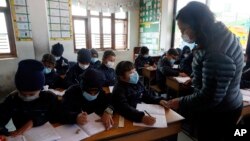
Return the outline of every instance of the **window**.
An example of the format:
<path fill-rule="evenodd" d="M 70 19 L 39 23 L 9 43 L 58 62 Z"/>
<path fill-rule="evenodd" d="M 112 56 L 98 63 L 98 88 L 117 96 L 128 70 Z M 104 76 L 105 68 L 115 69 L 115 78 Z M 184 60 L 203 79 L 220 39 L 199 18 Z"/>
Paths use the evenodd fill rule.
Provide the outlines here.
<path fill-rule="evenodd" d="M 83 48 L 92 48 L 104 50 L 107 49 L 113 49 L 118 50 L 122 49 L 123 50 L 127 48 L 127 20 L 127 13 L 123 12 L 115 13 L 103 12 L 86 10 L 78 2 L 73 0 L 72 12 L 73 18 L 74 38 L 74 42 L 75 50 L 77 50 Z M 75 4 L 76 6 L 73 5 Z M 81 11 L 86 11 L 84 12 Z"/>
<path fill-rule="evenodd" d="M 15 57 L 16 55 L 15 41 L 14 36 L 14 32 L 13 32 L 11 16 L 10 11 L 9 1 L 3 0 L 1 0 L 0 3 L 0 56 L 1 58 L 10 57 Z"/>
<path fill-rule="evenodd" d="M 234 1 L 236 0 L 219 0 L 221 1 L 215 0 L 196 0 L 204 3 L 208 2 L 207 3 L 210 9 L 215 15 L 217 21 L 221 21 L 227 26 L 230 31 L 234 33 L 239 40 L 242 46 L 243 50 L 246 50 L 247 44 L 249 38 L 250 18 L 250 13 L 249 9 L 250 1 L 242 0 Z M 178 28 L 177 24 L 175 24 L 174 33 L 175 31 L 174 42 L 174 46 L 176 47 L 183 48 L 183 46 L 187 45 L 191 47 L 191 48 L 195 45 L 193 44 L 189 44 L 184 42 L 181 37 L 181 34 Z M 178 14 L 178 11 L 188 3 L 194 0 L 178 0 L 176 6 L 176 14 Z"/>

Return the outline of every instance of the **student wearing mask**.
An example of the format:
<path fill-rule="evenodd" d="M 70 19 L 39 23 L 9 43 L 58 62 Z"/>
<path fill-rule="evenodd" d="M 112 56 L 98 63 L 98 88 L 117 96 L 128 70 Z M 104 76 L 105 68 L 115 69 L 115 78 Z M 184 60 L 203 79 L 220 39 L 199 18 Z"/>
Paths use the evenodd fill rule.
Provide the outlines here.
<path fill-rule="evenodd" d="M 116 74 L 118 79 L 118 83 L 115 86 L 113 92 L 113 98 L 112 98 L 115 110 L 120 114 L 126 118 L 132 121 L 136 122 L 140 122 L 144 123 L 148 125 L 152 125 L 155 123 L 155 119 L 156 118 L 145 115 L 144 111 L 138 111 L 135 106 L 139 103 L 143 102 L 151 104 L 160 104 L 164 107 L 166 105 L 166 101 L 162 99 L 164 98 L 154 96 L 153 94 L 146 90 L 144 86 L 139 82 L 139 76 L 135 68 L 133 63 L 128 61 L 122 61 L 117 65 L 116 70 Z"/>
<path fill-rule="evenodd" d="M 106 78 L 106 80 L 104 86 L 114 86 L 116 82 L 116 77 L 114 67 L 113 69 L 115 62 L 116 56 L 114 52 L 110 50 L 106 50 L 108 51 L 105 51 L 103 55 L 101 67 L 100 65 L 99 70 L 103 72 Z"/>
<path fill-rule="evenodd" d="M 250 86 L 250 47 L 246 52 L 244 62 L 245 62 L 245 66 L 244 66 L 242 74 L 241 81 L 240 85 L 241 89 L 245 89 L 248 88 L 249 90 Z"/>
<path fill-rule="evenodd" d="M 30 59 L 19 62 L 17 71 L 15 75 L 15 84 L 17 90 L 13 92 L 5 99 L 3 103 L 0 104 L 0 134 L 13 136 L 22 135 L 26 131 L 33 127 L 39 126 L 49 121 L 53 123 L 58 121 L 59 114 L 60 108 L 57 98 L 53 93 L 46 91 L 41 91 L 45 83 L 44 68 L 43 64 L 35 60 Z M 5 126 L 9 121 L 11 118 L 17 130 L 12 132 L 8 132 Z"/>
<path fill-rule="evenodd" d="M 135 59 L 135 65 L 136 69 L 140 76 L 142 73 L 142 68 L 152 66 L 156 65 L 155 64 L 151 57 L 149 55 L 149 49 L 147 47 L 143 46 L 144 47 L 141 47 L 139 56 Z"/>
<path fill-rule="evenodd" d="M 52 46 L 51 53 L 55 58 L 56 62 L 55 68 L 57 73 L 58 70 L 59 72 L 60 70 L 63 66 L 64 64 L 68 64 L 68 60 L 62 56 L 64 51 L 64 48 L 62 44 L 58 43 L 56 44 L 55 44 Z"/>
<path fill-rule="evenodd" d="M 165 90 L 166 86 L 165 84 L 166 80 L 166 77 L 171 76 L 179 76 L 184 77 L 188 75 L 177 70 L 173 69 L 173 64 L 174 66 L 175 61 L 178 57 L 179 54 L 178 53 L 175 49 L 169 49 L 166 54 L 162 56 L 158 63 L 157 67 L 156 76 L 156 80 L 158 84 L 162 90 Z"/>
<path fill-rule="evenodd" d="M 239 41 L 231 31 L 222 23 L 216 20 L 213 13 L 212 13 L 207 5 L 199 2 L 190 2 L 180 10 L 176 17 L 178 26 L 181 32 L 184 41 L 190 43 L 196 43 L 198 47 L 193 59 L 193 75 L 192 84 L 194 88 L 193 94 L 168 101 L 168 107 L 175 109 L 179 109 L 180 113 L 189 119 L 193 119 L 193 120 L 197 126 L 198 141 L 210 141 L 214 140 L 219 141 L 225 141 L 232 140 L 236 128 L 236 124 L 240 116 L 242 109 L 242 95 L 240 92 L 240 79 L 242 74 L 243 64 L 243 55 L 241 46 Z"/>
<path fill-rule="evenodd" d="M 99 115 L 101 116 L 101 120 L 107 129 L 109 129 L 114 123 L 112 118 L 113 112 L 113 108 L 111 104 L 111 100 L 110 95 L 105 94 L 105 93 L 102 89 L 102 87 L 105 81 L 105 77 L 103 73 L 98 70 L 92 68 L 87 70 L 86 70 L 81 77 L 81 83 L 77 85 L 72 86 L 66 91 L 64 96 L 63 97 L 64 122 L 67 123 L 72 124 L 76 123 L 80 125 L 84 125 L 87 121 L 87 115 L 92 113 L 94 112 Z"/>
<path fill-rule="evenodd" d="M 97 51 L 94 49 L 90 49 L 91 55 L 91 63 L 90 63 L 92 67 L 97 69 L 101 66 L 101 62 L 102 61 L 98 60 L 98 56 L 99 56 Z"/>
<path fill-rule="evenodd" d="M 87 49 L 80 49 L 77 54 L 77 64 L 76 64 L 70 68 L 66 75 L 66 78 L 65 79 L 69 82 L 66 82 L 72 85 L 75 84 L 79 84 L 80 82 L 80 75 L 84 72 L 89 68 L 91 68 L 90 64 L 91 60 L 91 54 L 89 50 Z"/>
<path fill-rule="evenodd" d="M 42 62 L 44 66 L 45 83 L 45 85 L 47 85 L 49 86 L 49 88 L 53 88 L 54 87 L 54 83 L 55 79 L 57 76 L 57 75 L 54 69 L 56 64 L 56 61 L 54 56 L 50 54 L 45 54 L 44 56 L 43 54 Z"/>

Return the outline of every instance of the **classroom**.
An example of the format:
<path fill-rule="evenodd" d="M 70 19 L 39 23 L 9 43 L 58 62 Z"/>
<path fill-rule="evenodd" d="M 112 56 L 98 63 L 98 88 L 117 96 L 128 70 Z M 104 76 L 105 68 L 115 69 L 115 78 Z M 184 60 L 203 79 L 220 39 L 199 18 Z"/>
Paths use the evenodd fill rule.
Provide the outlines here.
<path fill-rule="evenodd" d="M 0 141 L 93 141 L 97 140 L 120 141 L 240 141 L 250 141 L 250 19 L 249 0 L 0 0 Z"/>

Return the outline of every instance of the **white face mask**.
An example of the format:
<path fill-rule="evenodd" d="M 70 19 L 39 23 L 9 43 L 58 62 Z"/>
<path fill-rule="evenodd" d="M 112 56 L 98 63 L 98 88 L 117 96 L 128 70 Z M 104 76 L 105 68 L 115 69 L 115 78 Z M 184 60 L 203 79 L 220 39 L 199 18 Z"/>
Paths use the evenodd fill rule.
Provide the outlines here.
<path fill-rule="evenodd" d="M 108 61 L 107 64 L 105 64 L 108 68 L 112 68 L 113 67 L 115 63 L 110 61 Z"/>
<path fill-rule="evenodd" d="M 184 42 L 190 43 L 194 43 L 194 41 L 190 39 L 188 35 L 184 33 L 183 35 L 182 33 L 182 38 Z"/>
<path fill-rule="evenodd" d="M 187 58 L 189 54 L 184 54 L 184 57 Z"/>
<path fill-rule="evenodd" d="M 56 62 L 57 61 L 60 60 L 61 57 L 59 56 L 60 57 L 55 57 Z"/>
<path fill-rule="evenodd" d="M 32 96 L 24 96 L 19 93 L 18 94 L 19 98 L 20 98 L 24 101 L 26 102 L 33 101 L 39 98 L 39 93 L 36 94 Z"/>
<path fill-rule="evenodd" d="M 89 63 L 88 65 L 83 65 L 79 63 L 78 62 L 79 67 L 84 70 L 85 70 L 89 67 Z"/>

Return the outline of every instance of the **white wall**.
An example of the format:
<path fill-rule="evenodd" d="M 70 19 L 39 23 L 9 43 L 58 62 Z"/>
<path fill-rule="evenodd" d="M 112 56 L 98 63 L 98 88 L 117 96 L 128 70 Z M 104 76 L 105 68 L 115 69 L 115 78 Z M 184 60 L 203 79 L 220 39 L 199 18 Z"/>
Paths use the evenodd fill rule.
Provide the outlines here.
<path fill-rule="evenodd" d="M 43 54 L 48 53 L 52 45 L 58 42 L 62 43 L 64 46 L 64 56 L 71 61 L 76 61 L 76 55 L 74 52 L 73 44 L 73 40 L 63 41 L 53 41 L 49 40 L 48 35 L 47 15 L 46 10 L 46 6 L 45 4 L 46 0 L 28 0 L 28 3 L 30 12 L 32 27 L 33 41 L 28 41 L 16 42 L 16 46 L 18 55 L 17 58 L 3 59 L 0 60 L 0 100 L 7 94 L 15 89 L 14 82 L 14 77 L 17 67 L 18 62 L 21 60 L 30 58 L 33 59 L 41 60 Z M 127 51 L 115 51 L 117 57 L 116 61 L 117 63 L 123 60 L 128 60 L 132 61 L 133 47 L 138 46 L 139 38 L 139 12 L 140 11 L 137 10 L 129 12 L 128 36 L 128 45 L 130 49 Z M 99 52 L 99 58 L 102 59 L 103 52 Z"/>

